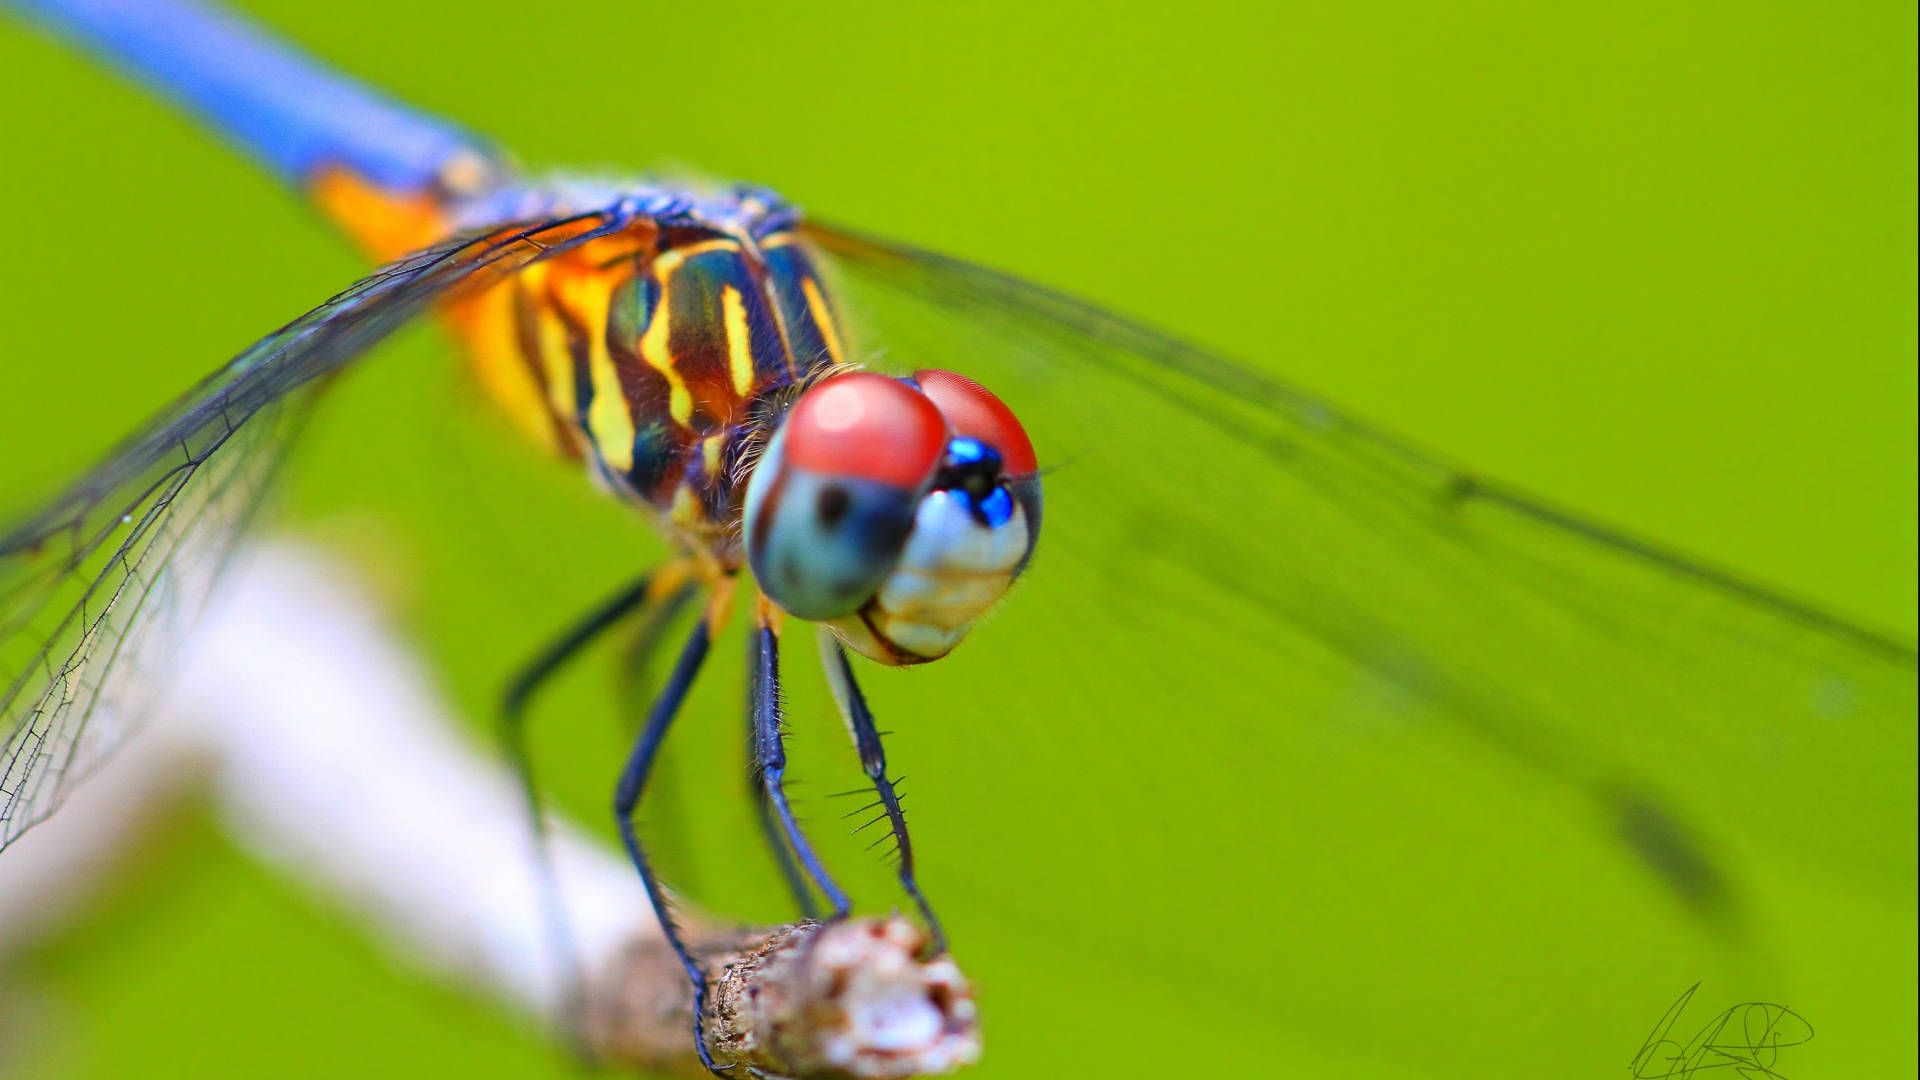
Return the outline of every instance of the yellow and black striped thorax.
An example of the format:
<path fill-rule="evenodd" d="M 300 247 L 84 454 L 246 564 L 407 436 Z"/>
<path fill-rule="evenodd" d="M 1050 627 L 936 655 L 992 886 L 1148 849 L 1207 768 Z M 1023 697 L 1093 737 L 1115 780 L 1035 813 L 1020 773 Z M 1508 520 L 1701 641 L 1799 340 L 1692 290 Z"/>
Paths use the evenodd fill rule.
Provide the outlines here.
<path fill-rule="evenodd" d="M 523 425 L 561 454 L 583 460 L 597 480 L 617 494 L 664 512 L 686 541 L 704 544 L 732 563 L 744 484 L 739 461 L 793 387 L 843 361 L 840 332 L 813 259 L 797 235 L 784 230 L 757 237 L 747 231 L 640 221 L 631 227 L 579 246 L 458 303 L 450 314 L 472 350 L 485 386 Z"/>

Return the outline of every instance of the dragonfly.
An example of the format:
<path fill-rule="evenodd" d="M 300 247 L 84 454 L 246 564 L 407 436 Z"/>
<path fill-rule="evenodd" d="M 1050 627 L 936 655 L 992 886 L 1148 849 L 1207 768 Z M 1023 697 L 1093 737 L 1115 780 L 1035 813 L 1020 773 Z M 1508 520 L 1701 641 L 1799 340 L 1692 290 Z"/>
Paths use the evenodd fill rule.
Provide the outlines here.
<path fill-rule="evenodd" d="M 1912 773 L 1875 764 L 1913 757 L 1914 647 L 1475 472 L 1253 368 L 1059 291 L 921 248 L 811 218 L 766 188 L 527 172 L 480 137 L 382 98 L 228 15 L 181 1 L 33 0 L 15 5 L 144 80 L 223 132 L 350 235 L 381 269 L 273 332 L 207 377 L 0 539 L 0 847 L 46 817 L 139 722 L 184 634 L 308 412 L 340 375 L 401 326 L 437 314 L 464 348 L 477 380 L 534 447 L 569 462 L 658 527 L 682 555 L 620 587 L 560 634 L 509 683 L 501 727 L 513 762 L 537 809 L 525 731 L 534 694 L 571 658 L 616 626 L 652 633 L 702 597 L 692 629 L 617 778 L 615 824 L 665 928 L 675 922 L 634 816 L 667 730 L 750 579 L 748 730 L 759 822 L 802 913 L 851 910 L 787 798 L 779 648 L 787 622 L 813 621 L 825 676 L 896 847 L 899 882 L 942 949 L 946 938 L 924 891 L 877 722 L 857 679 L 854 655 L 887 668 L 943 659 L 1008 594 L 1002 619 L 1058 627 L 1038 663 L 1141 688 L 1157 669 L 1235 681 L 1261 724 L 1317 718 L 1447 724 L 1595 806 L 1628 855 L 1705 920 L 1728 917 L 1739 891 L 1714 851 L 1752 836 L 1745 791 L 1694 782 L 1705 761 L 1787 805 L 1831 808 L 1817 819 L 1769 821 L 1767 838 L 1894 880 L 1912 879 L 1913 844 L 1884 846 L 1914 801 Z M 1811 737 L 1839 746 L 1846 768 L 1810 769 L 1777 748 Z M 698 1001 L 704 976 L 675 935 Z M 979 708 L 1004 715 L 987 682 Z"/>

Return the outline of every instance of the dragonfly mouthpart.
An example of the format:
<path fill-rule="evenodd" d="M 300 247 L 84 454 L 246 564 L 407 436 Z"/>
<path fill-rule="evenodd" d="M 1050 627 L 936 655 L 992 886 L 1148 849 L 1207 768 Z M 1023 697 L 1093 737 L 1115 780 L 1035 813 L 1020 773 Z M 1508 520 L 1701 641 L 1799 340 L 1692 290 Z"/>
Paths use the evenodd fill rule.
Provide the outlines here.
<path fill-rule="evenodd" d="M 853 648 L 875 660 L 892 665 L 909 665 L 941 658 L 957 646 L 972 626 L 1006 594 L 1029 556 L 1034 535 L 1024 506 L 999 485 L 985 504 L 1005 506 L 1005 516 L 996 523 L 982 516 L 979 501 L 962 488 L 936 489 L 921 500 L 913 527 L 898 563 L 869 601 L 854 616 L 829 623 Z"/>

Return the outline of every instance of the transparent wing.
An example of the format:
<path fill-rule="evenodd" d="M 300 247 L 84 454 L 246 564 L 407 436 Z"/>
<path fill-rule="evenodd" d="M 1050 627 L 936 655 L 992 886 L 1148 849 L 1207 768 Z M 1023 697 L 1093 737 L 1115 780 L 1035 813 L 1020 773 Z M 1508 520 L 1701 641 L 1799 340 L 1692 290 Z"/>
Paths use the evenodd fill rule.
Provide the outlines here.
<path fill-rule="evenodd" d="M 403 259 L 357 284 L 255 344 L 182 397 L 41 511 L 0 537 L 0 736 L 0 849 L 56 809 L 71 786 L 104 758 L 140 720 L 173 644 L 190 626 L 230 545 L 272 473 L 286 439 L 327 377 L 456 287 L 475 287 L 616 224 L 609 214 L 589 214 L 455 239 Z"/>
<path fill-rule="evenodd" d="M 1915 659 L 1912 647 L 1472 474 L 1263 375 L 1072 298 L 944 256 L 815 225 L 812 239 L 828 254 L 863 357 L 880 368 L 953 367 L 995 388 L 1025 421 L 1045 462 L 1064 464 L 1045 481 L 1046 520 L 1034 567 L 977 647 L 1028 622 L 1051 670 L 1079 670 L 1081 689 L 1033 724 L 1075 714 L 1107 740 L 1113 716 L 1161 715 L 1165 728 L 1146 734 L 1157 767 L 1281 782 L 1304 756 L 1388 733 L 1495 748 L 1503 760 L 1592 804 L 1606 829 L 1701 915 L 1728 919 L 1740 896 L 1724 870 L 1743 854 L 1837 871 L 1909 893 L 1915 870 Z"/>

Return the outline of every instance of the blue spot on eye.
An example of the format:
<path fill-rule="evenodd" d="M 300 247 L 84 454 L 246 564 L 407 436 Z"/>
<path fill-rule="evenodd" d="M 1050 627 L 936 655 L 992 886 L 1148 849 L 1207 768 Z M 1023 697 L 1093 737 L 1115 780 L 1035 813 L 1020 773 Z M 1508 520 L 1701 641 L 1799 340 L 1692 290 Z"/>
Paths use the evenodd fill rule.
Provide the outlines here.
<path fill-rule="evenodd" d="M 1001 456 L 996 450 L 973 437 L 960 436 L 949 440 L 937 483 L 939 489 L 960 500 L 971 516 L 984 525 L 995 528 L 1006 524 L 1013 512 L 1014 501 L 1001 484 L 1003 466 Z"/>
<path fill-rule="evenodd" d="M 967 436 L 958 436 L 948 442 L 946 465 L 950 468 L 958 468 L 991 460 L 998 462 L 999 455 L 977 439 Z"/>
<path fill-rule="evenodd" d="M 1004 488 L 995 488 L 991 493 L 976 503 L 975 510 L 992 527 L 997 528 L 1006 524 L 1012 516 L 1014 504 L 1012 498 Z"/>

